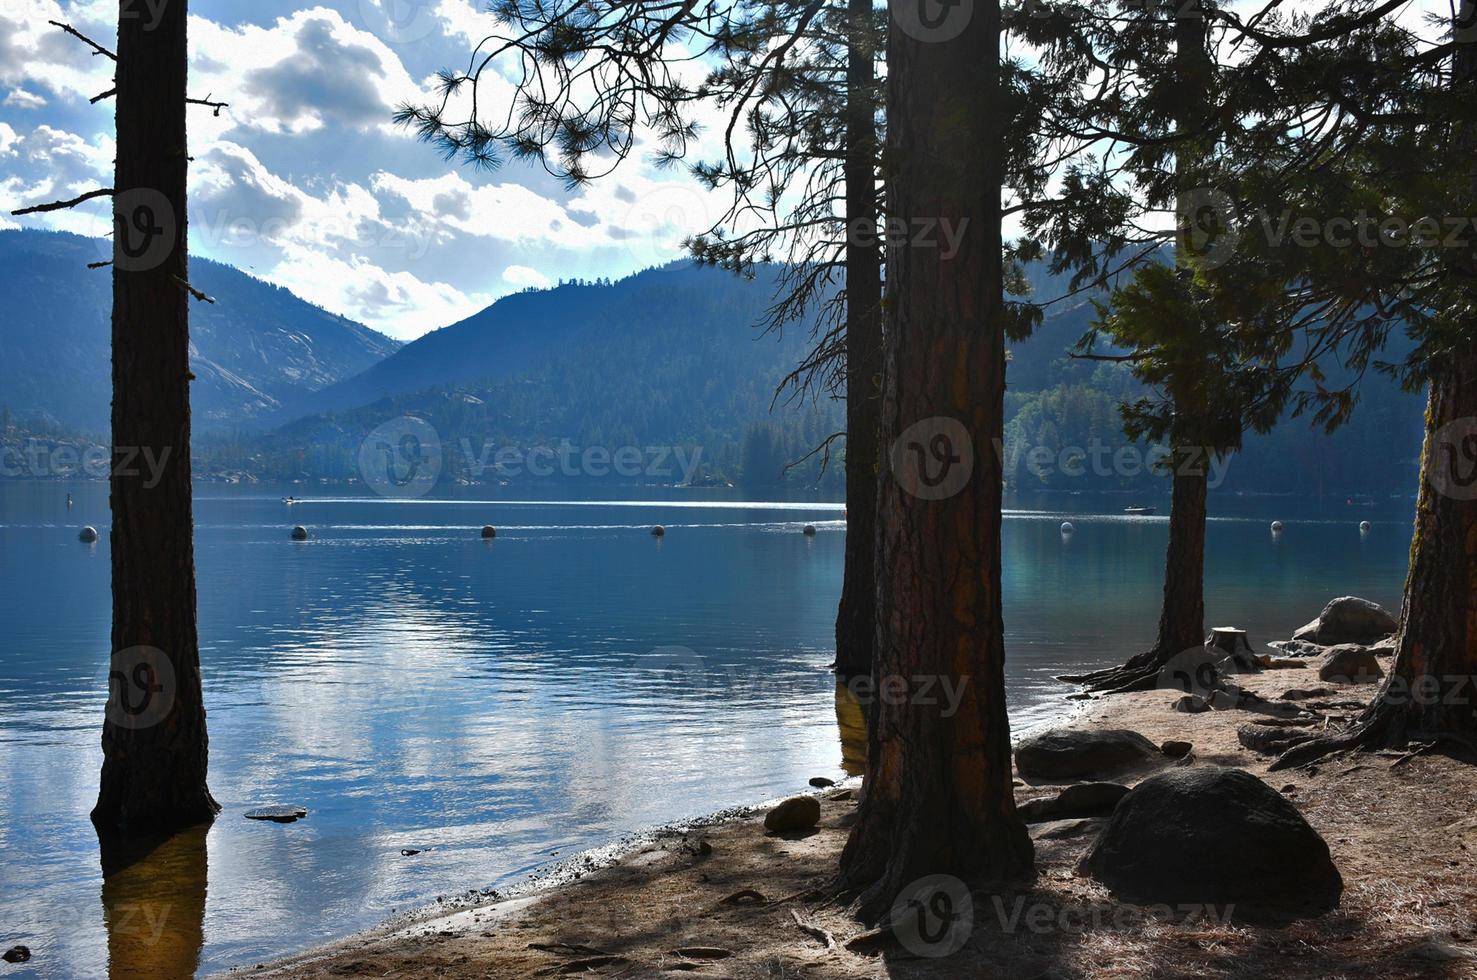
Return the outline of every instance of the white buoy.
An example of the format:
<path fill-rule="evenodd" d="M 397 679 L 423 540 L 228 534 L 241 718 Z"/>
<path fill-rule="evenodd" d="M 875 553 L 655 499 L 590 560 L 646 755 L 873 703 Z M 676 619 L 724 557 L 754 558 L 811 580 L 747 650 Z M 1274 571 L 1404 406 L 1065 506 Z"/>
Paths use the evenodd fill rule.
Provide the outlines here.
<path fill-rule="evenodd" d="M 1061 526 L 1061 532 L 1065 535 L 1074 533 L 1076 529 L 1074 525 L 1070 522 L 1064 522 Z"/>
<path fill-rule="evenodd" d="M 1372 529 L 1372 523 L 1368 521 L 1362 521 L 1360 525 L 1360 529 L 1362 533 L 1369 533 Z"/>
<path fill-rule="evenodd" d="M 1284 524 L 1280 521 L 1274 521 L 1271 525 L 1271 531 L 1275 534 L 1281 534 L 1284 529 Z"/>
<path fill-rule="evenodd" d="M 295 526 L 290 534 L 293 541 L 306 541 L 309 537 L 309 532 L 304 526 Z"/>
<path fill-rule="evenodd" d="M 651 529 L 651 535 L 659 538 L 664 536 L 666 532 L 665 527 L 658 525 Z"/>
<path fill-rule="evenodd" d="M 79 541 L 86 543 L 96 543 L 99 539 L 99 533 L 93 526 L 87 526 L 82 528 L 78 535 Z"/>
<path fill-rule="evenodd" d="M 496 537 L 497 532 L 495 527 L 488 525 L 481 528 L 481 537 L 484 539 L 492 539 Z"/>
<path fill-rule="evenodd" d="M 817 533 L 817 529 L 812 525 L 805 525 L 802 532 L 805 536 L 814 537 Z"/>

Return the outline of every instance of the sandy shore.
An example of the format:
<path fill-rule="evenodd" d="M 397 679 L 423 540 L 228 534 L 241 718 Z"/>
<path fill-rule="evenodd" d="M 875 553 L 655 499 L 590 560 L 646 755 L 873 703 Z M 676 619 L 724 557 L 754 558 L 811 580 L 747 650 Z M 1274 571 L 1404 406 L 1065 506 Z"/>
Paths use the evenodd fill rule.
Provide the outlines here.
<path fill-rule="evenodd" d="M 1268 759 L 1239 745 L 1235 727 L 1256 718 L 1242 709 L 1189 715 L 1169 711 L 1170 694 L 1153 691 L 1084 702 L 1067 726 L 1128 728 L 1159 742 L 1176 738 L 1194 743 L 1192 765 L 1239 767 L 1264 779 L 1294 802 L 1327 842 L 1346 883 L 1340 908 L 1316 918 L 1275 926 L 1256 926 L 1126 906 L 1074 871 L 1095 826 L 1074 821 L 1035 825 L 1037 877 L 1002 894 L 974 893 L 974 925 L 962 950 L 946 958 L 918 957 L 887 938 L 873 935 L 826 891 L 856 805 L 851 790 L 824 793 L 820 827 L 808 835 L 768 836 L 758 815 L 746 815 L 652 841 L 580 877 L 527 895 L 423 914 L 285 961 L 229 974 L 274 977 L 513 977 L 574 975 L 653 977 L 680 975 L 735 978 L 830 977 L 1006 978 L 1233 977 L 1477 977 L 1477 768 L 1435 754 L 1400 760 L 1394 754 L 1331 758 L 1311 771 L 1267 774 Z M 1375 687 L 1320 684 L 1312 669 L 1287 669 L 1236 678 L 1247 689 L 1273 699 L 1291 687 L 1331 689 L 1318 700 L 1350 715 Z M 1053 792 L 1050 786 L 1020 785 L 1019 801 Z M 1147 768 L 1118 779 L 1130 784 L 1155 770 Z"/>

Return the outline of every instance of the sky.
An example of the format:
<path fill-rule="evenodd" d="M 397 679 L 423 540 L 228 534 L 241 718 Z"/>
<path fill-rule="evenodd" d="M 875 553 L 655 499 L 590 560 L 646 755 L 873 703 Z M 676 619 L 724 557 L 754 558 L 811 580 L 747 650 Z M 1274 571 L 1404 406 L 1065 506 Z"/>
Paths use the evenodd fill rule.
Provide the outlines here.
<path fill-rule="evenodd" d="M 205 106 L 190 109 L 190 241 L 192 254 L 225 262 L 290 290 L 309 301 L 406 341 L 469 316 L 509 293 L 566 279 L 615 278 L 680 257 L 683 237 L 710 227 L 722 215 L 720 196 L 702 190 L 682 169 L 658 169 L 646 144 L 609 177 L 572 192 L 542 170 L 514 162 L 491 174 L 449 161 L 390 120 L 396 105 L 430 101 L 436 70 L 467 65 L 471 51 L 493 28 L 480 0 L 331 0 L 307 7 L 299 0 L 194 0 L 190 16 L 191 96 L 231 103 L 217 118 Z M 116 39 L 119 0 L 0 0 L 0 228 L 37 227 L 100 236 L 109 232 L 111 206 L 105 198 L 66 212 L 12 219 L 10 211 L 112 185 L 113 117 L 111 102 L 89 105 L 89 99 L 111 87 L 111 63 L 47 23 L 66 22 L 111 49 Z M 163 0 L 128 0 L 128 9 L 147 19 Z M 483 92 L 506 98 L 513 86 L 497 78 Z"/>

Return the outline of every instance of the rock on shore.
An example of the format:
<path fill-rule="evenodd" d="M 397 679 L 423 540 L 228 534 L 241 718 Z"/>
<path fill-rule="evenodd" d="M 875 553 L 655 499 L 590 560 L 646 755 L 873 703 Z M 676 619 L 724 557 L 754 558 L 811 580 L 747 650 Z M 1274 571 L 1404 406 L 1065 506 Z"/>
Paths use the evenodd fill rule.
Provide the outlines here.
<path fill-rule="evenodd" d="M 1157 774 L 1140 783 L 1118 804 L 1102 833 L 1083 858 L 1079 869 L 1109 887 L 1120 898 L 1143 903 L 1238 905 L 1260 908 L 1327 908 L 1337 904 L 1343 889 L 1342 877 L 1332 861 L 1327 844 L 1292 804 L 1261 780 L 1243 770 L 1224 768 L 1181 768 Z"/>

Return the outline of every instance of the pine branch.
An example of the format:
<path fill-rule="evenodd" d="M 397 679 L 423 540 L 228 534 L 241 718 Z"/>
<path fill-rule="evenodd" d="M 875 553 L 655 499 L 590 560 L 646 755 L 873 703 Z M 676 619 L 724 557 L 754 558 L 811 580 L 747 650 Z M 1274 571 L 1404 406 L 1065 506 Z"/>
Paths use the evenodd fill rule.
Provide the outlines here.
<path fill-rule="evenodd" d="M 13 211 L 12 216 L 22 216 L 37 213 L 51 212 L 69 209 L 96 198 L 115 195 L 114 188 L 103 188 L 88 192 L 73 200 L 53 202 Z"/>

